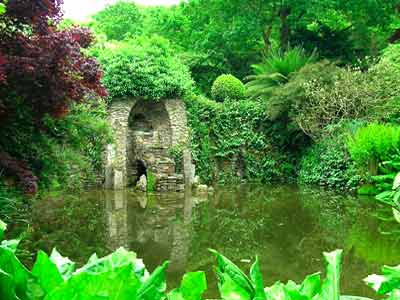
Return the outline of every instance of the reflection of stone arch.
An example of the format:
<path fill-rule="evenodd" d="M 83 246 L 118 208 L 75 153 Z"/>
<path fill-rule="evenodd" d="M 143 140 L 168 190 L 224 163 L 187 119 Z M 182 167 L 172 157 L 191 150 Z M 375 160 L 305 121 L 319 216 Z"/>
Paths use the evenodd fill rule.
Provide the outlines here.
<path fill-rule="evenodd" d="M 124 99 L 126 100 L 113 101 L 109 110 L 109 120 L 114 131 L 115 135 L 115 139 L 114 144 L 107 146 L 106 168 L 106 188 L 120 189 L 134 183 L 137 178 L 137 161 L 140 160 L 145 164 L 147 170 L 160 177 L 161 186 L 168 185 L 168 182 L 173 182 L 174 178 L 182 178 L 176 176 L 174 164 L 169 154 L 170 147 L 187 144 L 188 140 L 188 134 L 186 114 L 184 103 L 178 99 L 155 101 L 136 99 Z M 172 184 L 172 191 L 175 186 Z"/>

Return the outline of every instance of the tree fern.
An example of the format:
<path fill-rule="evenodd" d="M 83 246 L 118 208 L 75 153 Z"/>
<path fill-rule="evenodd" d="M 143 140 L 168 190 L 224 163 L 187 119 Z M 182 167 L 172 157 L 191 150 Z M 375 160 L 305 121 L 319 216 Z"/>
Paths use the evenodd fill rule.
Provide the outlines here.
<path fill-rule="evenodd" d="M 247 79 L 248 81 L 246 85 L 248 95 L 252 98 L 265 98 L 271 93 L 271 89 L 288 82 L 290 74 L 299 70 L 307 64 L 315 60 L 316 56 L 314 52 L 309 55 L 301 47 L 295 47 L 284 52 L 277 50 L 271 50 L 270 52 L 263 62 L 259 64 L 252 65 L 254 75 L 248 76 Z"/>

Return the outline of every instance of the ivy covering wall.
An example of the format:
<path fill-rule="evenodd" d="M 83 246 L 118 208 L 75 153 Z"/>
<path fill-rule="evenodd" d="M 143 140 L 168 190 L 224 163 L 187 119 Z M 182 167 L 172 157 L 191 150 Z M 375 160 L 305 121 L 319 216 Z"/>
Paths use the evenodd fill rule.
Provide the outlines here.
<path fill-rule="evenodd" d="M 276 145 L 272 135 L 270 123 L 265 113 L 265 106 L 262 102 L 246 100 L 230 101 L 219 103 L 200 96 L 190 96 L 185 99 L 188 112 L 188 120 L 191 131 L 191 143 L 194 161 L 196 165 L 196 172 L 203 183 L 231 183 L 243 180 L 250 182 L 268 182 L 292 179 L 295 174 L 295 168 L 293 163 L 294 157 Z"/>

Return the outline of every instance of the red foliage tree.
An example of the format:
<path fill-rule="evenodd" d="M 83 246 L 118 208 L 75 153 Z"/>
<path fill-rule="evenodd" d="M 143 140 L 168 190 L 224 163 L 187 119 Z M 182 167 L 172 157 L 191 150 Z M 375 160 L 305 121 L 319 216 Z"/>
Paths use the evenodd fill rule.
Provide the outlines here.
<path fill-rule="evenodd" d="M 10 0 L 6 2 L 0 0 L 0 3 L 6 3 L 6 13 L 0 16 L 0 130 L 2 125 L 12 120 L 13 112 L 11 102 L 16 94 L 32 112 L 37 127 L 40 128 L 40 121 L 44 115 L 49 114 L 57 118 L 63 117 L 67 114 L 71 103 L 82 101 L 87 93 L 95 93 L 101 96 L 105 96 L 106 92 L 100 81 L 102 74 L 98 64 L 94 59 L 86 56 L 82 53 L 82 48 L 86 48 L 93 42 L 93 37 L 88 29 L 76 27 L 66 30 L 60 30 L 56 28 L 62 16 L 61 10 L 62 0 Z M 33 174 L 27 175 L 29 169 L 25 163 L 21 161 L 18 167 L 18 161 L 2 150 L 0 144 L 0 166 L 11 174 L 16 175 L 23 183 L 28 193 L 34 193 L 36 184 L 27 182 L 37 180 Z"/>

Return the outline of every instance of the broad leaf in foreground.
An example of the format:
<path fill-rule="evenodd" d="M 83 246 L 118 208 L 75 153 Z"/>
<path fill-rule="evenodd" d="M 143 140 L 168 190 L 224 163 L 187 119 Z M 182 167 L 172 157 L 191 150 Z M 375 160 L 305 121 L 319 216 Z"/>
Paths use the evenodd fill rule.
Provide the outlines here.
<path fill-rule="evenodd" d="M 38 251 L 37 258 L 32 270 L 32 274 L 37 278 L 38 282 L 45 292 L 49 293 L 57 287 L 64 281 L 56 265 L 50 259 L 44 251 Z"/>
<path fill-rule="evenodd" d="M 192 272 L 184 275 L 180 287 L 177 289 L 175 289 L 168 294 L 168 300 L 201 300 L 202 294 L 206 291 L 207 287 L 206 277 L 204 272 Z"/>
<path fill-rule="evenodd" d="M 311 299 L 321 292 L 321 279 L 320 274 L 319 272 L 307 276 L 302 283 L 300 289 L 300 294 L 301 294 Z"/>
<path fill-rule="evenodd" d="M 0 242 L 4 237 L 4 233 L 7 227 L 7 224 L 5 223 L 0 219 Z"/>
<path fill-rule="evenodd" d="M 138 291 L 138 298 L 136 299 L 143 300 L 160 300 L 165 298 L 166 284 L 166 269 L 168 268 L 169 262 L 165 262 L 162 266 L 157 267 L 156 269 L 150 276 L 141 286 Z"/>
<path fill-rule="evenodd" d="M 137 258 L 136 253 L 127 250 L 123 248 L 119 248 L 114 252 L 109 255 L 102 258 L 98 258 L 95 254 L 90 257 L 87 264 L 81 268 L 77 270 L 74 274 L 78 274 L 82 272 L 96 273 L 108 271 L 114 268 L 130 264 L 133 266 L 133 271 L 136 276 L 142 283 L 147 280 L 149 276 L 147 270 L 146 270 L 142 260 Z"/>
<path fill-rule="evenodd" d="M 284 284 L 280 282 L 276 282 L 273 286 L 270 287 L 265 289 L 266 295 L 268 300 L 291 300 L 291 298 L 288 294 L 286 288 Z"/>
<path fill-rule="evenodd" d="M 317 299 L 320 300 L 340 300 L 340 276 L 341 270 L 342 250 L 337 250 L 329 253 L 325 252 L 324 257 L 327 264 L 326 268 L 327 272 L 326 278 L 323 283 L 321 288 L 321 292 Z"/>
<path fill-rule="evenodd" d="M 64 257 L 58 252 L 56 248 L 54 248 L 51 254 L 50 259 L 57 267 L 58 270 L 64 280 L 66 280 L 70 278 L 75 270 L 75 263 L 70 260 L 69 258 L 65 257 Z"/>
<path fill-rule="evenodd" d="M 255 296 L 255 290 L 253 284 L 247 276 L 242 272 L 240 268 L 236 266 L 233 262 L 215 250 L 210 249 L 210 253 L 211 252 L 215 255 L 217 259 L 217 263 L 216 272 L 219 279 L 222 284 L 226 281 L 228 281 L 228 285 L 234 286 L 236 290 L 242 290 L 246 292 L 246 294 L 250 295 L 250 300 Z M 230 280 L 227 280 L 229 276 Z"/>
<path fill-rule="evenodd" d="M 400 289 L 396 289 L 391 292 L 389 297 L 388 300 L 399 300 L 400 298 Z"/>
<path fill-rule="evenodd" d="M 22 299 L 27 299 L 28 280 L 32 278 L 31 274 L 22 264 L 15 255 L 13 250 L 5 247 L 0 247 L 0 269 L 11 277 L 14 283 L 15 292 L 18 297 Z"/>
<path fill-rule="evenodd" d="M 133 276 L 133 266 L 129 264 L 124 266 L 114 268 L 108 271 L 95 274 L 87 272 L 82 272 L 73 276 L 62 284 L 52 292 L 46 296 L 44 300 L 61 300 L 59 299 L 77 300 L 136 300 L 136 293 L 140 282 Z"/>
<path fill-rule="evenodd" d="M 19 299 L 16 294 L 16 287 L 13 279 L 11 275 L 7 273 L 0 269 L 0 295 L 2 300 L 19 300 Z"/>
<path fill-rule="evenodd" d="M 222 273 L 218 275 L 219 279 L 219 281 L 218 285 L 222 300 L 252 300 L 252 296 L 249 292 L 249 291 L 244 288 L 235 281 L 226 273 Z"/>
<path fill-rule="evenodd" d="M 250 277 L 253 284 L 255 288 L 255 294 L 253 299 L 256 300 L 265 300 L 266 298 L 265 292 L 264 289 L 264 284 L 263 277 L 261 272 L 259 260 L 258 256 L 257 256 L 255 261 L 250 270 Z"/>
<path fill-rule="evenodd" d="M 382 271 L 383 275 L 379 275 L 373 274 L 363 280 L 379 294 L 383 295 L 391 292 L 397 289 L 400 289 L 400 264 L 399 266 L 393 267 L 386 266 L 382 267 Z"/>

